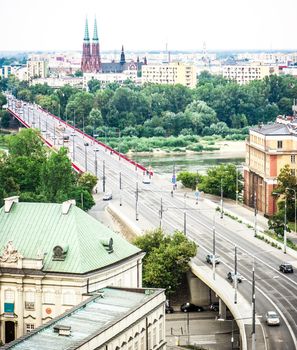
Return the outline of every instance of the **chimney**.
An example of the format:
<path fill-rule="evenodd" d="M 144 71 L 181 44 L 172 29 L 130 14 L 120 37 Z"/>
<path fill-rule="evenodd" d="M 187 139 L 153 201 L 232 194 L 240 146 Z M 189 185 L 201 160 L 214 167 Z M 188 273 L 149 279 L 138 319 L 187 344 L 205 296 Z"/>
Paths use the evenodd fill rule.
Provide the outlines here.
<path fill-rule="evenodd" d="M 54 331 L 54 333 L 58 333 L 58 335 L 63 336 L 70 336 L 71 334 L 71 326 L 64 325 L 60 324 L 58 324 L 53 327 Z"/>
<path fill-rule="evenodd" d="M 62 213 L 63 215 L 67 215 L 70 209 L 71 205 L 76 205 L 76 201 L 73 199 L 71 200 L 69 200 L 62 203 Z"/>
<path fill-rule="evenodd" d="M 12 207 L 13 203 L 18 203 L 19 201 L 19 196 L 13 196 L 11 197 L 5 198 L 4 201 L 4 211 L 5 213 L 9 213 Z"/>

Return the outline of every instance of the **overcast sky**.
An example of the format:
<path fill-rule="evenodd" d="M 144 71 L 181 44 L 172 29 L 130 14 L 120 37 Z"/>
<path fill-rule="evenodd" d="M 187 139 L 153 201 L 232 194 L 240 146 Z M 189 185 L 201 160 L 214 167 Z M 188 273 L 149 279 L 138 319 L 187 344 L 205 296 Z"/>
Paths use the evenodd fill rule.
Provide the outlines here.
<path fill-rule="evenodd" d="M 205 41 L 208 50 L 249 49 L 275 50 L 280 49 L 297 49 L 296 28 L 297 0 L 183 0 L 56 0 L 0 0 L 0 51 L 13 50 L 81 50 L 84 31 L 85 18 L 88 17 L 90 34 L 92 34 L 94 17 L 97 16 L 99 38 L 101 50 L 119 50 L 123 43 L 126 50 L 164 50 L 168 42 L 168 50 L 201 50 Z"/>

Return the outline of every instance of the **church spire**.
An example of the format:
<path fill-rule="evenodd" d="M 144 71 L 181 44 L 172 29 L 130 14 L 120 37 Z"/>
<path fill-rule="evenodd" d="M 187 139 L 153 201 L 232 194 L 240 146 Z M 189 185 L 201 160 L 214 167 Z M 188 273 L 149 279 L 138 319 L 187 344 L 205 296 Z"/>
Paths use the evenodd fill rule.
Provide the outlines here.
<path fill-rule="evenodd" d="M 97 22 L 95 17 L 94 23 L 94 27 L 93 38 L 93 42 L 97 42 L 99 41 L 98 37 L 97 26 Z"/>
<path fill-rule="evenodd" d="M 85 28 L 84 41 L 87 42 L 89 42 L 90 38 L 89 37 L 88 22 L 88 20 L 86 17 Z"/>
<path fill-rule="evenodd" d="M 120 59 L 120 64 L 123 65 L 126 63 L 124 49 L 123 44 L 122 47 Z"/>

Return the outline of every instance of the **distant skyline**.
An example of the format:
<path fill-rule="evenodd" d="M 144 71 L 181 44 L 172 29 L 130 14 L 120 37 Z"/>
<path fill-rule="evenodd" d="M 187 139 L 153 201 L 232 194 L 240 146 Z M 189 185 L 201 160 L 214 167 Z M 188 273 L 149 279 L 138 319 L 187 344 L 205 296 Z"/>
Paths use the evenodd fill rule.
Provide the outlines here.
<path fill-rule="evenodd" d="M 294 39 L 296 30 L 295 25 L 297 9 L 297 0 L 284 0 L 280 3 L 273 0 L 209 0 L 205 2 L 197 0 L 187 0 L 177 2 L 168 0 L 152 0 L 145 2 L 134 0 L 125 1 L 119 0 L 110 1 L 86 0 L 79 2 L 68 0 L 52 0 L 46 3 L 39 0 L 11 0 L 1 2 L 0 41 L 0 51 L 56 51 L 81 50 L 84 33 L 85 18 L 88 17 L 90 37 L 92 37 L 94 20 L 95 15 L 97 19 L 100 46 L 102 51 L 119 51 L 123 43 L 126 51 L 142 51 L 165 50 L 166 46 L 171 50 L 197 51 L 202 49 L 205 41 L 207 50 L 297 50 L 297 43 Z"/>

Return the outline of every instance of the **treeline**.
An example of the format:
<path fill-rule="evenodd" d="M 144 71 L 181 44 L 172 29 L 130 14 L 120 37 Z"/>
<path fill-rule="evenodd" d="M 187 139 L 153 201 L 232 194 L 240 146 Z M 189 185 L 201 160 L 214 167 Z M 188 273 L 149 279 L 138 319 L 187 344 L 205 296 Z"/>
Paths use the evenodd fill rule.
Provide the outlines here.
<path fill-rule="evenodd" d="M 88 173 L 79 176 L 73 172 L 70 161 L 67 155 L 67 150 L 63 148 L 56 152 L 46 149 L 42 142 L 35 131 L 31 129 L 24 129 L 15 135 L 7 136 L 8 154 L 5 152 L 0 152 L 0 208 L 3 204 L 3 199 L 10 196 L 16 195 L 20 195 L 20 201 L 39 202 L 53 202 L 60 203 L 69 199 L 75 199 L 78 206 L 86 210 L 90 209 L 95 203 L 92 196 L 92 190 L 97 181 L 96 177 Z"/>
<path fill-rule="evenodd" d="M 40 85 L 28 86 L 26 82 L 20 82 L 14 77 L 0 80 L 0 89 L 12 91 L 15 96 L 23 100 L 37 103 L 44 108 L 83 129 L 88 133 L 101 136 L 106 132 L 113 134 L 121 132 L 122 136 L 150 137 L 155 136 L 200 135 L 217 135 L 246 134 L 249 126 L 259 123 L 273 121 L 278 114 L 291 114 L 293 99 L 297 97 L 297 79 L 291 76 L 277 76 L 273 75 L 260 81 L 253 81 L 243 86 L 218 76 L 204 72 L 199 75 L 199 81 L 195 89 L 190 89 L 181 85 L 168 85 L 148 84 L 139 87 L 127 80 L 121 87 L 116 83 L 110 83 L 103 89 L 98 81 L 94 80 L 89 82 L 89 93 L 69 86 L 55 90 L 46 85 Z"/>

